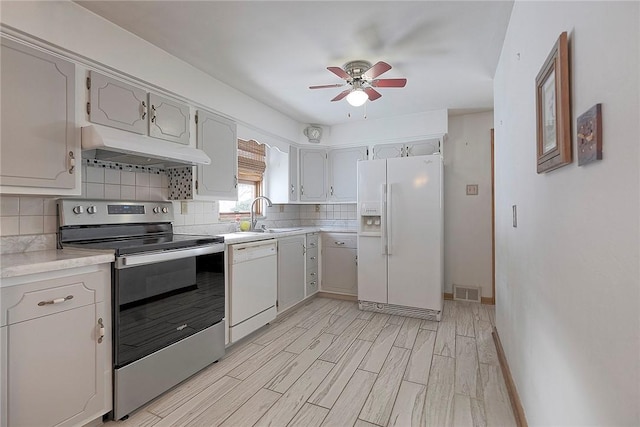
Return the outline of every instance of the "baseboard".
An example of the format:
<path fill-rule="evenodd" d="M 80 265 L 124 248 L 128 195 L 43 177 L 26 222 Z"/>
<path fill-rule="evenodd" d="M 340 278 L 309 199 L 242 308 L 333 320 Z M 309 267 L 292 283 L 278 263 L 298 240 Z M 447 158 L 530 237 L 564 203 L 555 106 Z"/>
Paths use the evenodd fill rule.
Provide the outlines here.
<path fill-rule="evenodd" d="M 487 305 L 495 305 L 495 301 L 494 298 L 490 297 L 481 297 L 481 303 Z M 452 300 L 454 299 L 452 293 L 446 293 L 445 291 L 444 295 L 444 299 L 447 300 Z"/>
<path fill-rule="evenodd" d="M 320 291 L 316 294 L 318 297 L 322 297 L 336 299 L 352 301 L 356 301 L 358 300 L 357 296 L 353 295 L 342 294 L 330 292 L 323 291 Z"/>
<path fill-rule="evenodd" d="M 506 357 L 496 328 L 494 326 L 492 334 L 496 348 L 501 368 L 507 389 L 516 422 L 519 427 L 528 427 L 528 426 L 524 412 L 513 378 L 510 371 Z"/>

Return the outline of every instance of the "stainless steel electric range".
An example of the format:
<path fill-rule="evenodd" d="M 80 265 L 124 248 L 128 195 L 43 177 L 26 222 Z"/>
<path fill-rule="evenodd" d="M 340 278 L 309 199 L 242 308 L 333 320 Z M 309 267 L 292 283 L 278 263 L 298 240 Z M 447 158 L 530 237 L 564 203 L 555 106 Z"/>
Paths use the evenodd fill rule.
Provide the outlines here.
<path fill-rule="evenodd" d="M 174 234 L 172 225 L 173 211 L 171 202 L 150 202 L 65 199 L 58 201 L 59 232 L 58 237 L 59 247 L 68 247 L 113 250 L 115 255 L 112 271 L 113 343 L 114 390 L 112 419 L 121 419 L 139 407 L 223 356 L 225 351 L 224 334 L 225 297 L 224 278 L 224 237 Z"/>

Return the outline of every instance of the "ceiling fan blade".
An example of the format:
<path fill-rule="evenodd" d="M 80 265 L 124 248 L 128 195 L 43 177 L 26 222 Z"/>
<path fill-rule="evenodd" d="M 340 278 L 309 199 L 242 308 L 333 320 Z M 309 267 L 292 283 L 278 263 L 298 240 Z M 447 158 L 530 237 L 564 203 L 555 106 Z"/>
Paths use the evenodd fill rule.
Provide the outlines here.
<path fill-rule="evenodd" d="M 374 89 L 370 87 L 368 87 L 364 89 L 364 91 L 368 96 L 370 101 L 374 101 L 382 96 L 381 94 Z"/>
<path fill-rule="evenodd" d="M 330 101 L 334 102 L 332 101 L 338 101 L 346 97 L 351 91 L 351 89 L 347 89 L 339 94 Z"/>
<path fill-rule="evenodd" d="M 339 77 L 344 79 L 345 80 L 349 81 L 352 77 L 341 68 L 339 67 L 327 67 L 327 69 L 335 74 Z"/>
<path fill-rule="evenodd" d="M 322 85 L 310 86 L 309 89 L 318 89 L 331 88 L 335 88 L 344 86 L 346 84 L 329 84 L 327 85 Z"/>
<path fill-rule="evenodd" d="M 370 82 L 371 87 L 403 87 L 406 85 L 407 79 L 403 78 L 398 78 L 396 79 L 377 79 Z"/>
<path fill-rule="evenodd" d="M 384 73 L 392 68 L 390 65 L 382 61 L 375 64 L 363 73 L 362 76 L 367 79 L 373 79 Z"/>

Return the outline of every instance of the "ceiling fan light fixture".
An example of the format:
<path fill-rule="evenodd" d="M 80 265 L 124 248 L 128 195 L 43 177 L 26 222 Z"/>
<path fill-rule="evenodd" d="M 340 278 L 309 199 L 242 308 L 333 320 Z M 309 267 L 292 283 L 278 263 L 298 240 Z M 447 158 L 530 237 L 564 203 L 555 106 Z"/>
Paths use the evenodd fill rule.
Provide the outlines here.
<path fill-rule="evenodd" d="M 350 92 L 346 97 L 347 102 L 354 107 L 358 107 L 363 105 L 368 99 L 368 96 L 362 89 L 358 88 Z"/>

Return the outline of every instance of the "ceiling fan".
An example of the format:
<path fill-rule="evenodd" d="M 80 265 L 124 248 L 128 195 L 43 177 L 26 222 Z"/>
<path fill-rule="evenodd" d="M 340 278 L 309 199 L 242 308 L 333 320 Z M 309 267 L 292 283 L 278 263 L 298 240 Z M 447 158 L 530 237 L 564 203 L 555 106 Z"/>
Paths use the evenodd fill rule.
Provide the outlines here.
<path fill-rule="evenodd" d="M 346 63 L 342 68 L 338 67 L 327 67 L 327 69 L 346 81 L 347 83 L 310 86 L 309 89 L 316 89 L 342 87 L 349 83 L 352 87 L 342 92 L 330 101 L 338 101 L 346 97 L 348 102 L 353 106 L 362 106 L 367 100 L 374 101 L 383 96 L 373 88 L 401 87 L 405 87 L 407 79 L 403 78 L 381 79 L 376 78 L 392 68 L 390 65 L 382 61 L 377 62 L 374 66 L 369 61 L 357 60 Z"/>

